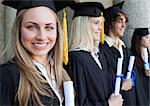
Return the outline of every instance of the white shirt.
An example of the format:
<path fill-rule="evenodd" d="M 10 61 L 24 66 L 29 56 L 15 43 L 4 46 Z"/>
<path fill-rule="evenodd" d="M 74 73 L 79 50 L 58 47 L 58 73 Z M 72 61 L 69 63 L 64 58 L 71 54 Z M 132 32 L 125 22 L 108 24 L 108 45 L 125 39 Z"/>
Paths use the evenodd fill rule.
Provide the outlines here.
<path fill-rule="evenodd" d="M 95 61 L 99 67 L 101 70 L 102 68 L 102 66 L 98 58 L 98 54 L 97 54 L 93 52 L 91 52 L 91 54 Z"/>
<path fill-rule="evenodd" d="M 48 74 L 46 68 L 40 63 L 34 60 L 33 61 L 33 62 L 41 72 L 43 74 L 47 81 L 50 86 L 58 98 L 60 103 L 60 106 L 62 106 L 63 98 L 61 94 L 60 95 L 58 88 L 57 90 L 56 81 L 55 74 L 53 69 L 51 69 L 51 80 L 48 76 Z"/>
<path fill-rule="evenodd" d="M 123 54 L 123 50 L 122 46 L 126 47 L 124 43 L 120 38 L 119 41 L 119 45 L 118 49 L 115 45 L 115 41 L 110 37 L 106 35 L 105 36 L 105 40 L 109 46 L 110 47 L 114 46 L 117 50 L 119 50 L 121 57 L 122 59 L 124 55 Z"/>

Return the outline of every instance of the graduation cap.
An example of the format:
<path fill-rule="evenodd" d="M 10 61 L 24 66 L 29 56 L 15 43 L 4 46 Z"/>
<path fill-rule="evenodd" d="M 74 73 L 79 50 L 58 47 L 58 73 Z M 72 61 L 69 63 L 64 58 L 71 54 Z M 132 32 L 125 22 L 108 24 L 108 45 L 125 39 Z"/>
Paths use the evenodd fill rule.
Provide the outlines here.
<path fill-rule="evenodd" d="M 106 19 L 109 20 L 111 19 L 114 14 L 119 13 L 124 13 L 122 10 L 122 9 L 124 2 L 125 1 L 123 1 L 119 3 L 107 8 L 105 11 L 105 15 L 104 13 Z"/>
<path fill-rule="evenodd" d="M 101 16 L 101 13 L 105 11 L 103 10 L 105 10 L 103 5 L 99 2 L 77 2 L 79 3 L 74 3 L 74 4 L 70 6 L 74 11 L 74 18 L 78 16 L 86 16 L 97 17 Z"/>
<path fill-rule="evenodd" d="M 134 33 L 135 35 L 144 36 L 148 36 L 146 35 L 150 34 L 150 29 L 146 28 L 135 28 Z"/>
<path fill-rule="evenodd" d="M 55 12 L 57 12 L 66 7 L 74 1 L 71 0 L 5 0 L 1 3 L 7 6 L 9 6 L 15 9 L 17 9 L 17 12 L 23 9 L 27 9 L 40 6 L 44 6 L 48 7 L 54 11 Z"/>

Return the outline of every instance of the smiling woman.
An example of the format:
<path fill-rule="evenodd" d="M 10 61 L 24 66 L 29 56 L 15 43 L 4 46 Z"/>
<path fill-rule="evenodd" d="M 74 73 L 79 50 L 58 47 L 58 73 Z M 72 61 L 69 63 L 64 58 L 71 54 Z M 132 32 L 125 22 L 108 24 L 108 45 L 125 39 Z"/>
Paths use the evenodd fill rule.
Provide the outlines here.
<path fill-rule="evenodd" d="M 91 27 L 93 38 L 95 47 L 96 46 L 98 46 L 100 41 L 100 35 L 101 37 L 100 33 L 101 31 L 101 27 L 102 23 L 101 25 L 102 21 L 102 17 L 90 17 L 89 20 Z"/>
<path fill-rule="evenodd" d="M 54 46 L 56 42 L 57 34 L 57 30 L 56 19 L 54 14 L 49 8 L 45 7 L 37 7 L 27 11 L 24 15 L 22 20 L 21 29 L 21 41 L 24 47 L 32 54 L 32 58 L 36 60 L 36 56 L 42 56 L 46 58 L 47 58 L 48 54 L 48 53 Z M 37 12 L 37 11 L 39 11 L 38 15 Z M 41 62 L 44 63 L 46 62 Z"/>
<path fill-rule="evenodd" d="M 63 82 L 71 79 L 63 68 L 62 63 L 63 65 L 63 34 L 60 23 L 56 14 L 56 12 L 67 5 L 68 1 L 63 1 L 58 3 L 57 1 L 49 0 L 39 1 L 41 0 L 30 0 L 26 1 L 26 0 L 17 1 L 3 0 L 3 4 L 17 9 L 17 15 L 15 21 L 13 25 L 12 34 L 12 38 L 15 55 L 13 59 L 10 59 L 10 61 L 4 64 L 0 65 L 0 70 L 2 76 L 0 80 L 0 105 L 8 105 L 39 106 L 47 105 L 56 106 L 62 106 L 65 97 L 63 95 Z M 59 3 L 59 8 L 55 8 L 58 6 Z"/>
<path fill-rule="evenodd" d="M 78 106 L 109 106 L 107 105 L 114 106 L 121 106 L 123 101 L 121 95 L 116 96 L 116 97 L 112 94 L 113 92 L 113 85 L 111 73 L 108 68 L 107 62 L 105 57 L 103 53 L 103 51 L 99 51 L 100 36 L 101 28 L 102 17 L 101 13 L 102 13 L 104 9 L 103 5 L 99 2 L 84 2 L 80 3 L 76 3 L 70 7 L 75 11 L 74 14 L 74 18 L 72 22 L 71 32 L 69 40 L 69 61 L 67 66 L 67 70 L 71 78 L 74 82 L 74 86 L 76 91 L 76 98 L 75 96 L 76 104 Z"/>

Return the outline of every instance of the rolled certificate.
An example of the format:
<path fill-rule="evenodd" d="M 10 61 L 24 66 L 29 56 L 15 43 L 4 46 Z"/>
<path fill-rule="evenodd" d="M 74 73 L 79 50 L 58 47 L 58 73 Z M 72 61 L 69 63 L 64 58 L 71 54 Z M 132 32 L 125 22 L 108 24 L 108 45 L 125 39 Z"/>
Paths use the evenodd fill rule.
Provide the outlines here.
<path fill-rule="evenodd" d="M 73 82 L 71 81 L 65 81 L 64 84 L 64 88 L 65 102 L 65 106 L 75 106 L 74 99 L 74 95 Z"/>
<path fill-rule="evenodd" d="M 144 57 L 143 55 L 144 59 L 143 57 L 144 61 L 144 66 L 145 70 L 149 70 L 150 69 L 148 61 L 148 53 L 147 48 L 143 48 L 143 53 Z"/>
<path fill-rule="evenodd" d="M 126 78 L 126 79 L 130 79 L 131 78 L 131 74 L 132 70 L 134 64 L 135 56 L 130 56 L 128 68 L 128 72 Z"/>
<path fill-rule="evenodd" d="M 120 78 L 122 71 L 122 65 L 123 59 L 122 58 L 118 58 L 117 69 L 117 74 L 115 75 L 117 75 L 116 79 L 115 88 L 114 94 L 115 96 L 119 95 L 120 88 L 121 78 Z"/>

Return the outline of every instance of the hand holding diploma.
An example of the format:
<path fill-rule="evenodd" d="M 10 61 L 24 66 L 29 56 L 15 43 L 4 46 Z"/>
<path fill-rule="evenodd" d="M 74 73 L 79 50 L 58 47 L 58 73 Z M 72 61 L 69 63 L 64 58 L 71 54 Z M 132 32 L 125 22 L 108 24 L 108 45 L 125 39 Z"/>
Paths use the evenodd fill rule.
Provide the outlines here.
<path fill-rule="evenodd" d="M 122 83 L 121 91 L 122 90 L 127 91 L 131 89 L 132 89 L 132 80 L 130 79 L 124 79 Z"/>
<path fill-rule="evenodd" d="M 64 84 L 64 88 L 65 102 L 65 106 L 75 106 L 74 99 L 74 95 L 73 82 L 71 81 L 65 81 Z"/>
<path fill-rule="evenodd" d="M 117 68 L 117 72 L 116 77 L 117 75 L 116 79 L 115 88 L 114 94 L 115 96 L 119 95 L 120 87 L 121 79 L 122 67 L 123 59 L 122 58 L 118 58 Z"/>
<path fill-rule="evenodd" d="M 120 94 L 116 96 L 113 94 L 112 93 L 108 100 L 108 102 L 109 106 L 122 106 L 123 104 L 123 99 L 121 94 Z"/>

